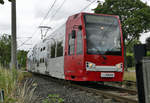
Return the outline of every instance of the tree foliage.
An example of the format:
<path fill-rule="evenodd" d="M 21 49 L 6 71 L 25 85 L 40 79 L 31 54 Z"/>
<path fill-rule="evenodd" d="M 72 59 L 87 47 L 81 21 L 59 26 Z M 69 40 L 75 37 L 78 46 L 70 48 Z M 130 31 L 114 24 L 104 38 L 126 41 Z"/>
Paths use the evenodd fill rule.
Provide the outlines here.
<path fill-rule="evenodd" d="M 17 53 L 18 66 L 21 67 L 25 67 L 26 66 L 27 52 L 27 51 L 22 50 L 18 50 Z"/>
<path fill-rule="evenodd" d="M 95 13 L 107 14 L 118 15 L 120 19 L 122 27 L 122 28 L 124 39 L 125 40 L 129 41 L 128 43 L 134 39 L 139 39 L 141 33 L 145 33 L 150 31 L 150 6 L 149 6 L 145 3 L 139 0 L 105 0 L 105 2 L 103 3 L 100 2 L 96 8 L 94 9 Z"/>
<path fill-rule="evenodd" d="M 2 0 L 0 0 L 0 4 L 4 4 L 4 1 Z"/>
<path fill-rule="evenodd" d="M 4 4 L 4 0 L 0 0 L 0 4 Z M 11 3 L 11 0 L 7 0 L 10 1 Z"/>
<path fill-rule="evenodd" d="M 133 53 L 134 52 L 133 47 L 134 49 L 134 45 L 138 44 L 142 44 L 141 43 L 139 40 L 135 39 L 133 40 L 131 40 L 133 41 L 129 43 L 131 44 L 126 47 L 126 52 L 129 53 Z M 127 40 L 126 44 L 129 44 Z"/>
<path fill-rule="evenodd" d="M 11 59 L 11 36 L 6 34 L 5 34 L 1 36 L 0 39 L 0 64 L 3 66 L 8 67 Z"/>
<path fill-rule="evenodd" d="M 11 36 L 7 34 L 3 34 L 0 38 L 0 65 L 2 65 L 4 67 L 9 67 L 9 66 L 11 59 Z M 18 66 L 21 67 L 25 67 L 26 65 L 26 61 L 27 51 L 22 50 L 18 50 L 17 53 L 17 58 Z"/>

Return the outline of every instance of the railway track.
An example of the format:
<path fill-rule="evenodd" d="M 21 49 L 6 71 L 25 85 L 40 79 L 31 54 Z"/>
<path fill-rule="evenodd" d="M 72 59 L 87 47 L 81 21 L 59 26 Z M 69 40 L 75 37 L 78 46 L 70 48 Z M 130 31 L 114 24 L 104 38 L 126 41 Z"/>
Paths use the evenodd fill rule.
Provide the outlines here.
<path fill-rule="evenodd" d="M 101 85 L 97 83 L 93 82 L 95 83 L 87 82 L 82 83 L 80 82 L 72 82 L 64 80 L 58 79 L 52 77 L 40 75 L 40 77 L 51 81 L 60 83 L 71 88 L 80 89 L 78 90 L 82 91 L 92 94 L 93 96 L 102 97 L 105 99 L 109 99 L 111 101 L 115 101 L 113 102 L 108 102 L 111 103 L 138 103 L 137 95 L 137 91 L 132 90 L 119 87 L 107 85 Z"/>
<path fill-rule="evenodd" d="M 74 87 L 84 91 L 87 91 L 89 94 L 89 92 L 94 94 L 92 95 L 101 95 L 105 98 L 107 99 L 111 99 L 117 101 L 121 103 L 138 103 L 137 94 L 137 92 L 132 90 L 121 88 L 115 87 L 104 85 L 102 86 L 106 86 L 104 90 L 104 88 L 91 88 L 80 85 L 74 84 L 72 84 L 73 86 Z"/>
<path fill-rule="evenodd" d="M 115 86 L 119 88 L 120 87 L 127 89 L 126 88 L 136 91 L 137 91 L 136 82 L 132 81 L 123 80 L 125 81 L 121 82 L 105 82 L 105 84 L 111 86 Z"/>
<path fill-rule="evenodd" d="M 132 81 L 124 80 L 123 82 L 127 85 L 131 86 L 129 85 L 135 85 L 136 87 L 136 82 Z"/>

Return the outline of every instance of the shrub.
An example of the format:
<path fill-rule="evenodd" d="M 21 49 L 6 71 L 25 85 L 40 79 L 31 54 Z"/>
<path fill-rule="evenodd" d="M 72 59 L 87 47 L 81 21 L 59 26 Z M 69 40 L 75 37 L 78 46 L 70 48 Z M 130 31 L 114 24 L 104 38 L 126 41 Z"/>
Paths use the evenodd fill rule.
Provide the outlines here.
<path fill-rule="evenodd" d="M 127 67 L 131 67 L 135 66 L 134 57 L 132 56 L 127 56 Z"/>
<path fill-rule="evenodd" d="M 64 101 L 64 99 L 60 98 L 60 96 L 56 94 L 49 94 L 47 98 L 43 100 L 43 102 L 41 103 L 63 103 Z"/>
<path fill-rule="evenodd" d="M 24 73 L 15 69 L 10 70 L 2 68 L 1 66 L 0 68 L 0 90 L 4 89 L 2 90 L 4 90 L 5 97 L 4 95 L 5 99 L 4 97 L 4 103 L 31 103 L 35 100 L 31 100 L 33 94 L 36 87 L 32 86 L 33 82 L 34 81 L 30 82 L 32 81 L 25 81 L 23 84 L 22 81 L 27 74 L 24 75 Z M 31 85 L 28 85 L 29 84 Z"/>

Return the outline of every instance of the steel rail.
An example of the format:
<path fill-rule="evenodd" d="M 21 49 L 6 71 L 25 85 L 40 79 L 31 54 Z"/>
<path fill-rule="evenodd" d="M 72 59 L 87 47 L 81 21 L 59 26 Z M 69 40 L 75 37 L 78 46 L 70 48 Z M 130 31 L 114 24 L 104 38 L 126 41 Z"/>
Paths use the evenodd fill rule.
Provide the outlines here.
<path fill-rule="evenodd" d="M 136 95 L 137 93 L 137 91 L 135 90 L 125 88 L 113 86 L 114 85 L 103 85 L 111 88 L 114 88 L 120 91 L 126 92 L 132 94 L 132 95 Z"/>
<path fill-rule="evenodd" d="M 128 103 L 138 103 L 138 100 L 131 98 L 129 98 L 130 96 L 129 97 L 123 96 L 117 94 L 111 93 L 107 91 L 99 90 L 91 88 L 81 86 L 73 84 L 72 83 L 73 87 L 80 88 L 78 89 L 82 90 L 89 92 L 92 92 L 93 94 L 93 92 L 98 95 L 102 95 L 107 98 L 114 99 L 122 103 L 125 103 L 123 102 Z"/>

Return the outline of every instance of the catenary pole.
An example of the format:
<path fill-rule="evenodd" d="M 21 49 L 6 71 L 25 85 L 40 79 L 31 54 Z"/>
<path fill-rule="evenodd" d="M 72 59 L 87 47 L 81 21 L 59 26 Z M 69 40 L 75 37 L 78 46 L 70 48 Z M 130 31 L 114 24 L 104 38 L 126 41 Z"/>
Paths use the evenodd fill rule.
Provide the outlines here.
<path fill-rule="evenodd" d="M 16 68 L 17 66 L 16 54 L 17 48 L 16 35 L 16 0 L 11 0 L 11 36 L 12 34 L 11 42 L 11 68 Z"/>

